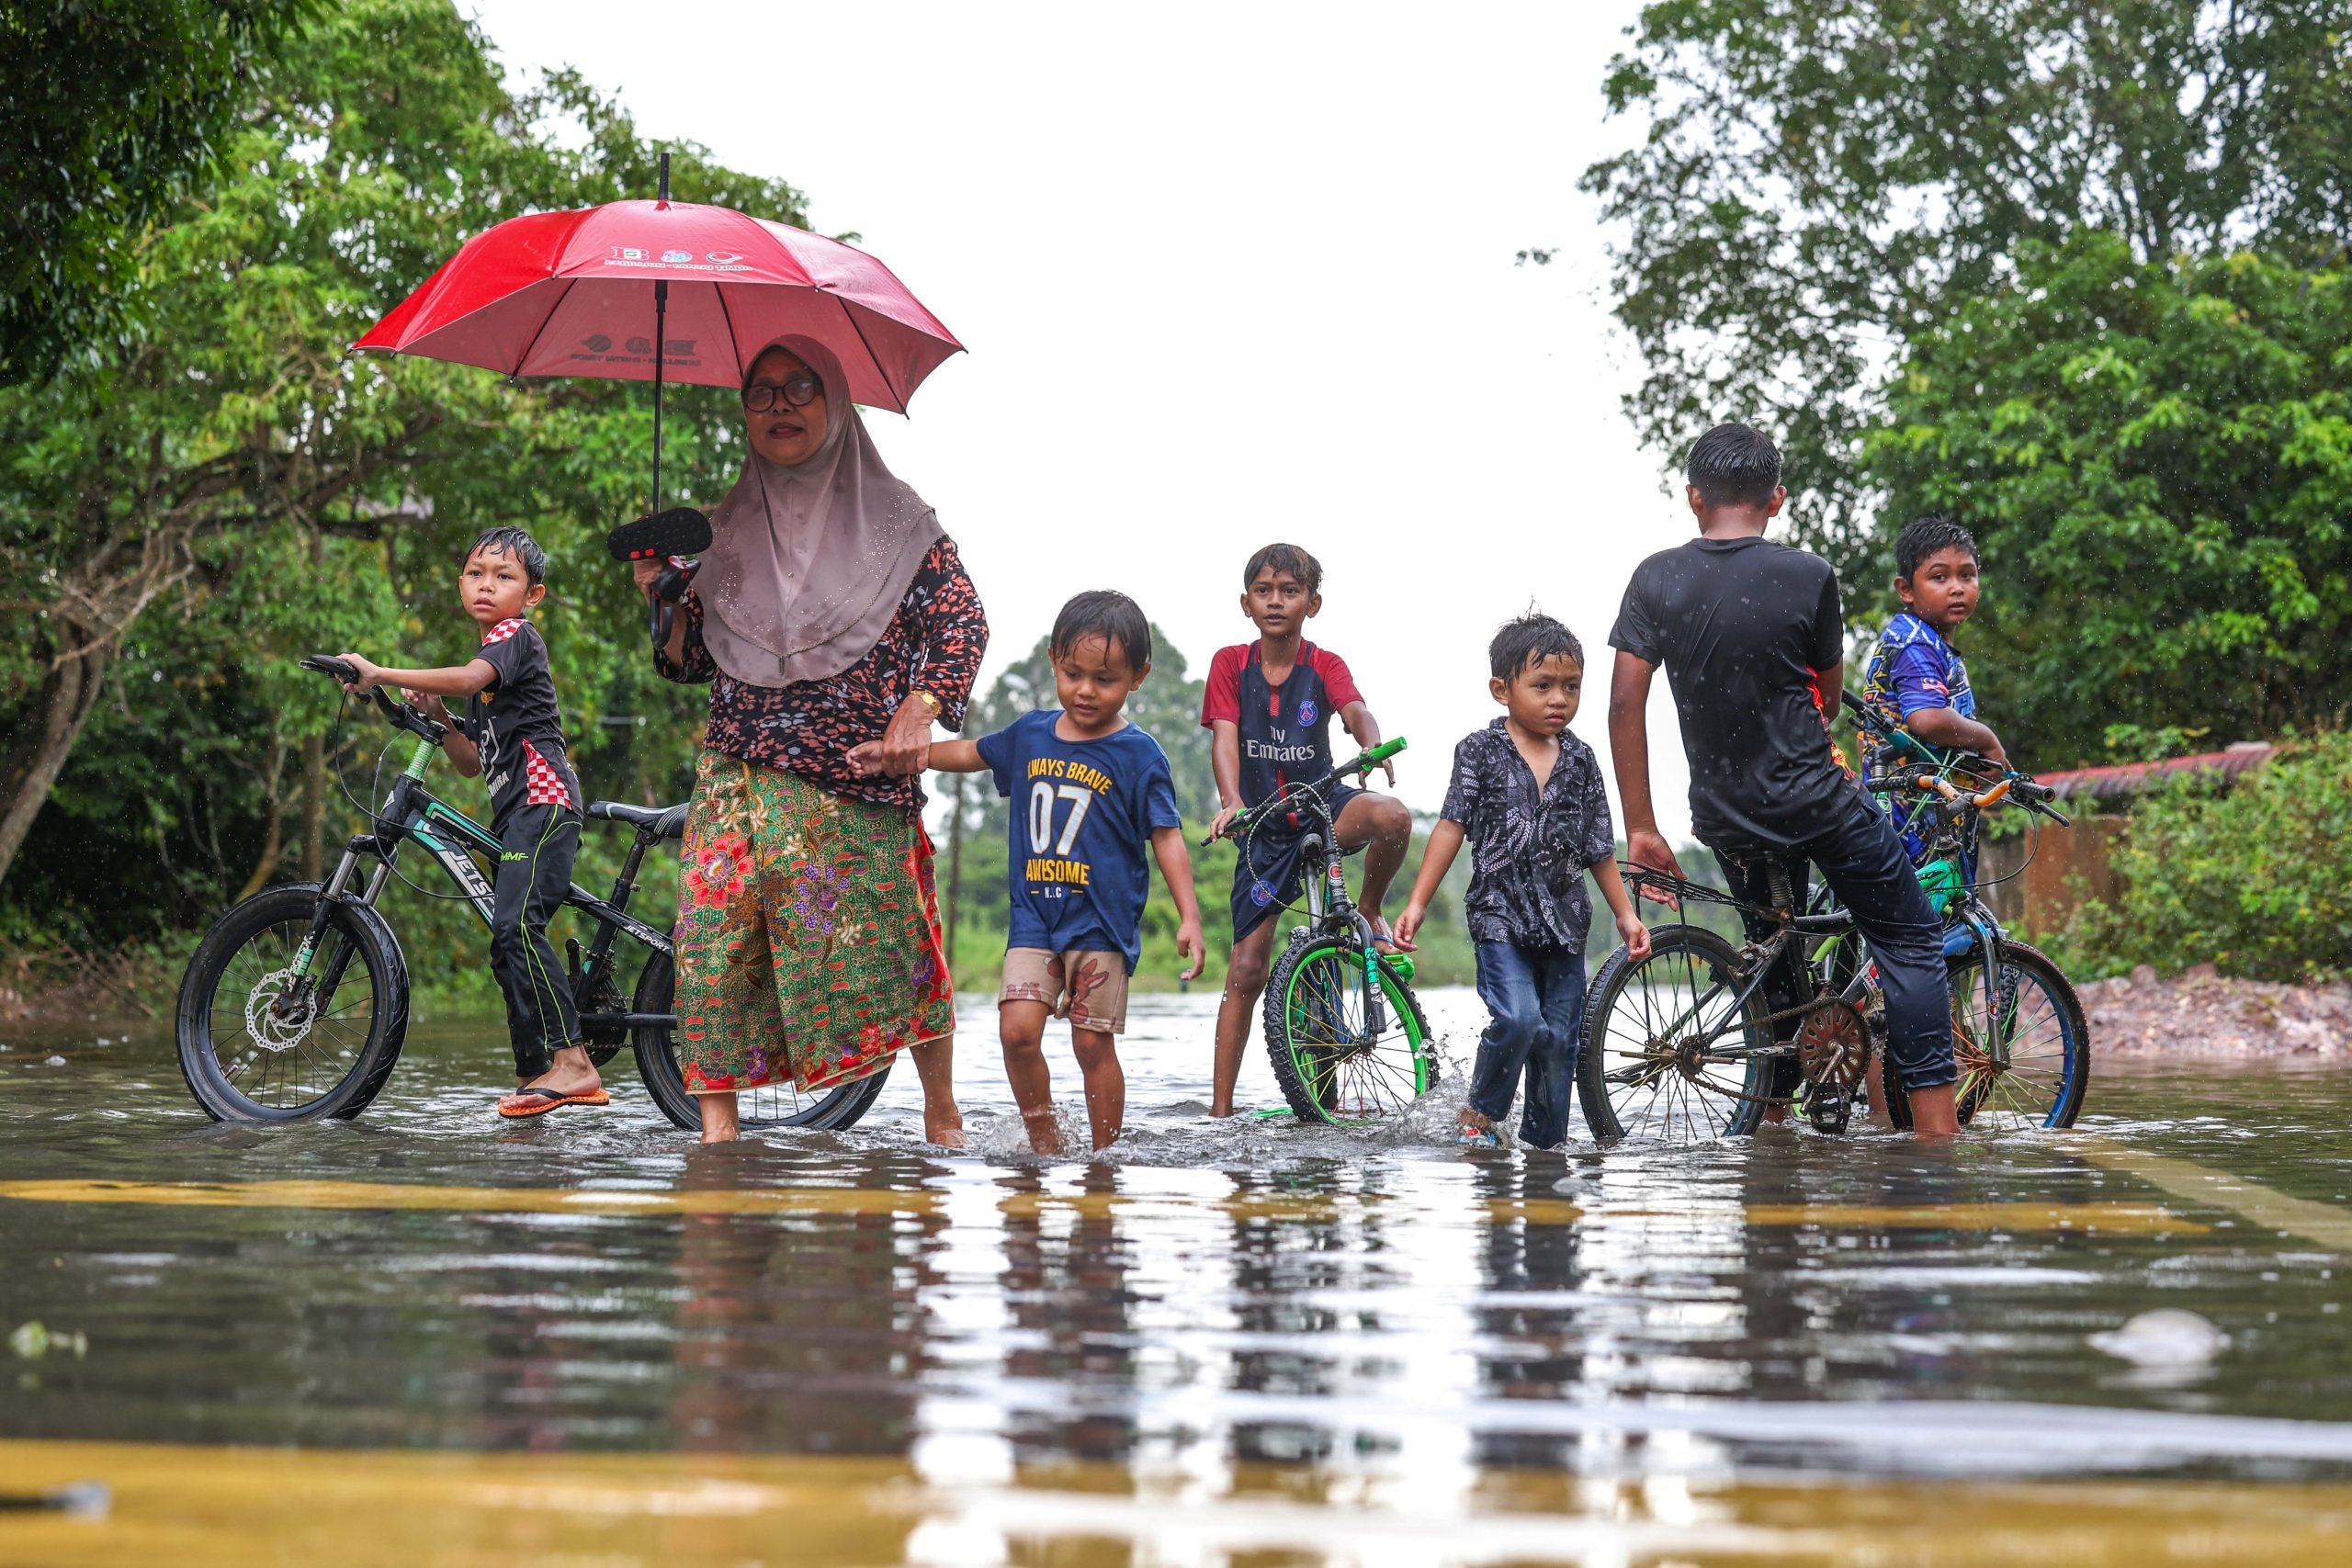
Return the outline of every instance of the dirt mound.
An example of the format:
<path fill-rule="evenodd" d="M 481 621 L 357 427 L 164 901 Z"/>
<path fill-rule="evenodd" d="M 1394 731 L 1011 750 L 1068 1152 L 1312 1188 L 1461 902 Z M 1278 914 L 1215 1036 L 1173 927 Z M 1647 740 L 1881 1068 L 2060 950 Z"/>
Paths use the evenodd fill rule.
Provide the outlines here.
<path fill-rule="evenodd" d="M 2094 1051 L 2106 1055 L 2150 1057 L 2199 1055 L 2312 1059 L 2352 1057 L 2352 984 L 2282 985 L 2222 977 L 2209 965 L 2199 965 L 2173 980 L 2160 979 L 2150 966 L 2141 965 L 2131 976 L 2083 984 L 2078 990 L 2089 1021 Z"/>

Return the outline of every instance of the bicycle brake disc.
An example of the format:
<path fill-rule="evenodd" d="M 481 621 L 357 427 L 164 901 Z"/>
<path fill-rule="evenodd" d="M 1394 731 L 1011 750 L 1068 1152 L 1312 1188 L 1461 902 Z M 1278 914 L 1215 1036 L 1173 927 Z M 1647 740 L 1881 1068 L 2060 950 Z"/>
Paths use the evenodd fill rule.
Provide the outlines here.
<path fill-rule="evenodd" d="M 282 1015 L 275 1006 L 294 977 L 295 970 L 290 966 L 264 976 L 249 991 L 244 1010 L 246 1033 L 260 1048 L 277 1054 L 296 1047 L 307 1037 L 313 1021 L 313 1005 L 307 998 L 298 1009 Z"/>

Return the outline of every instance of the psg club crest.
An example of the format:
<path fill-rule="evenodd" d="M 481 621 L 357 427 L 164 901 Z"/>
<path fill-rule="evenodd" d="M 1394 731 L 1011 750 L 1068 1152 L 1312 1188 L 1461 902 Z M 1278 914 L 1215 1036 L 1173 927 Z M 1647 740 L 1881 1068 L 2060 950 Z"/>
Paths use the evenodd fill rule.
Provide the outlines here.
<path fill-rule="evenodd" d="M 1254 879 L 1250 890 L 1250 896 L 1256 907 L 1264 908 L 1271 903 L 1274 895 L 1274 890 L 1269 883 L 1261 878 Z"/>
<path fill-rule="evenodd" d="M 1315 702 L 1310 698 L 1302 703 L 1297 711 L 1296 722 L 1303 726 L 1310 726 L 1317 722 L 1319 711 Z"/>

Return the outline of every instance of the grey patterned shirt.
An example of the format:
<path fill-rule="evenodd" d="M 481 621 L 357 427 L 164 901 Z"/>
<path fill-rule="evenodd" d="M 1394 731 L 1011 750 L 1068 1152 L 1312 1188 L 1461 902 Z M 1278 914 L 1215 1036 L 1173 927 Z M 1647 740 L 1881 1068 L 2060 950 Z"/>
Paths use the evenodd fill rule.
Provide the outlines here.
<path fill-rule="evenodd" d="M 1473 878 L 1464 908 L 1473 941 L 1508 942 L 1522 948 L 1584 947 L 1593 914 L 1584 872 L 1615 852 L 1615 836 L 1601 774 L 1592 750 L 1572 733 L 1561 733 L 1559 756 L 1540 795 L 1532 770 L 1514 746 L 1503 717 L 1459 742 L 1442 817 L 1463 827 L 1473 849 Z"/>

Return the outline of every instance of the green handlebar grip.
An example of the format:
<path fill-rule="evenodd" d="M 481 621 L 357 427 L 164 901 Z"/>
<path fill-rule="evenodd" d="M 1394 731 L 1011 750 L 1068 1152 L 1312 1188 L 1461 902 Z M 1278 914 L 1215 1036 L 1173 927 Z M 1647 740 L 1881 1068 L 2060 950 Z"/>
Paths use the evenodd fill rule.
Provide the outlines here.
<path fill-rule="evenodd" d="M 1359 761 L 1366 767 L 1379 764 L 1407 749 L 1407 740 L 1400 736 L 1385 741 L 1365 750 Z"/>

